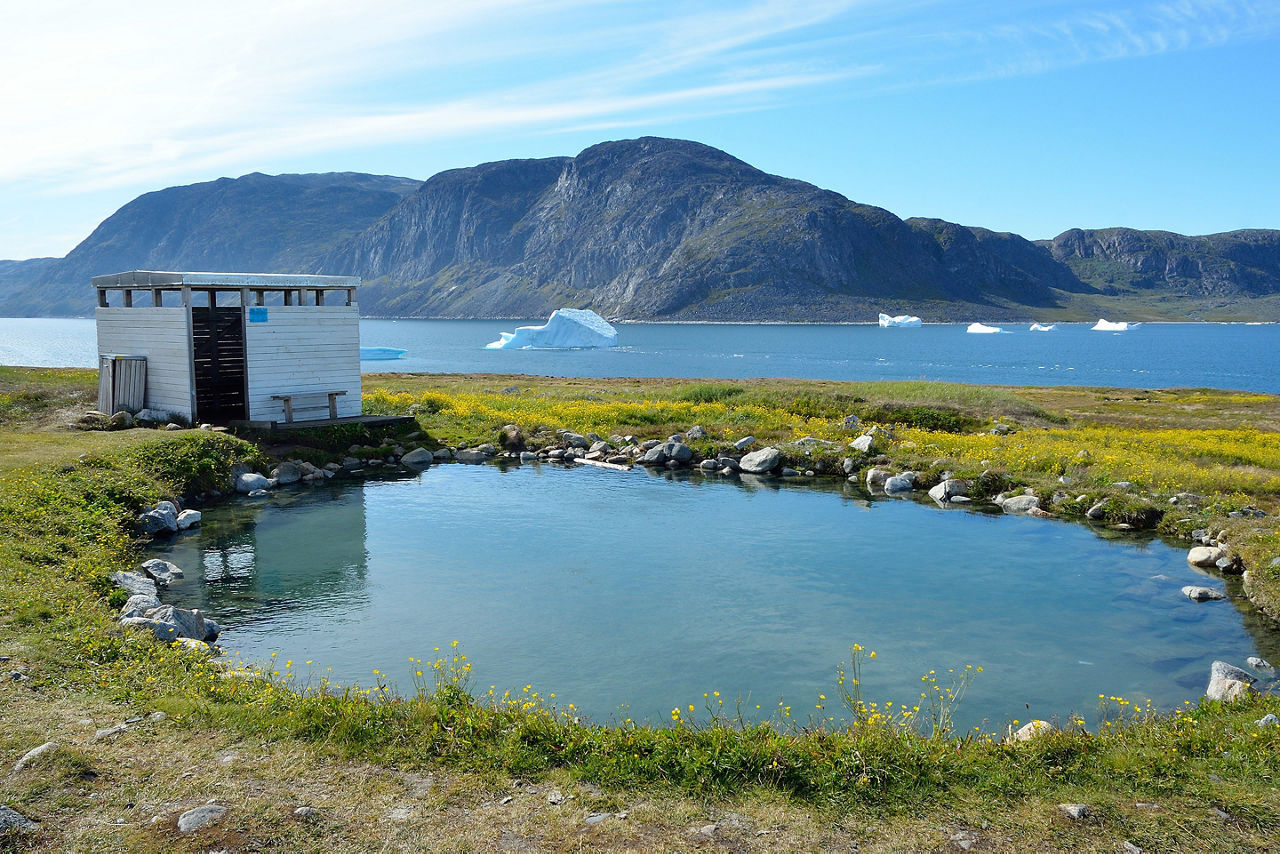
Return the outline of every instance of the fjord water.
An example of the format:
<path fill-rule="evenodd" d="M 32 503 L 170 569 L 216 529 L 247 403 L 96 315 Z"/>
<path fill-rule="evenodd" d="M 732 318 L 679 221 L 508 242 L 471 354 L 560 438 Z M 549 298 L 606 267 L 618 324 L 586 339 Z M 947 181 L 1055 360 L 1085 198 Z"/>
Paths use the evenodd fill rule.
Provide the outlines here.
<path fill-rule="evenodd" d="M 457 640 L 474 664 L 473 690 L 517 693 L 527 684 L 601 722 L 624 717 L 660 721 L 717 690 L 731 709 L 739 696 L 749 717 L 768 718 L 782 704 L 803 721 L 824 701 L 835 715 L 834 670 L 856 642 L 878 653 L 864 668 L 864 696 L 870 700 L 914 703 L 931 669 L 945 685 L 949 668 L 984 667 L 959 712 L 965 727 L 1079 712 L 1092 721 L 1100 693 L 1154 701 L 1164 709 L 1201 695 L 1215 657 L 1242 664 L 1249 654 L 1280 659 L 1278 637 L 1248 625 L 1249 607 L 1243 600 L 1196 603 L 1179 594 L 1183 584 L 1224 585 L 1187 567 L 1185 552 L 1156 541 L 1104 539 L 1082 525 L 930 507 L 907 500 L 873 499 L 850 485 L 744 476 L 740 481 L 688 472 L 611 471 L 543 465 L 504 468 L 453 464 L 431 468 L 414 478 L 280 491 L 271 497 L 210 509 L 199 532 L 184 535 L 159 551 L 188 572 L 165 599 L 212 613 L 225 629 L 220 643 L 249 661 L 291 663 L 300 683 L 327 677 L 340 684 L 377 685 L 376 670 L 411 692 L 414 657 L 430 661 Z"/>
<path fill-rule="evenodd" d="M 1095 332 L 1086 324 L 1059 324 L 1053 333 L 1027 332 L 1027 324 L 1005 324 L 1008 334 L 970 335 L 963 324 L 929 325 L 914 329 L 885 329 L 872 325 L 620 324 L 618 347 L 598 350 L 486 350 L 484 345 L 519 324 L 515 321 L 365 320 L 361 320 L 361 341 L 364 346 L 404 348 L 408 353 L 400 360 L 363 362 L 364 371 L 524 373 L 538 375 L 589 377 L 619 376 L 709 378 L 785 377 L 838 380 L 928 380 L 997 385 L 1079 385 L 1141 388 L 1204 387 L 1280 393 L 1280 324 L 1145 324 L 1126 332 Z M 92 319 L 0 319 L 0 365 L 95 367 L 95 329 Z"/>

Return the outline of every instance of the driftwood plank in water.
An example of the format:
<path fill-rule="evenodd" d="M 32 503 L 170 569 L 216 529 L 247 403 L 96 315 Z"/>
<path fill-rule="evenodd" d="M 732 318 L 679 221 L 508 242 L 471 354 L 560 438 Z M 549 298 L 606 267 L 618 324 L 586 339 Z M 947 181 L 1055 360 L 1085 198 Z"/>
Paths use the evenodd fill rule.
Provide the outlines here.
<path fill-rule="evenodd" d="M 614 470 L 627 471 L 631 470 L 632 466 L 612 463 L 596 460 L 588 460 L 584 458 L 574 458 L 572 462 L 583 464 Z"/>

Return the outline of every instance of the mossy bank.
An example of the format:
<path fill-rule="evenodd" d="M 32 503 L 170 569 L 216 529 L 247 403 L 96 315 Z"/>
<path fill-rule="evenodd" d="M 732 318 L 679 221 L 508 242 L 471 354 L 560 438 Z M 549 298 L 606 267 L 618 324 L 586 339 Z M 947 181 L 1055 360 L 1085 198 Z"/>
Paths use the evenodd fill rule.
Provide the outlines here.
<path fill-rule="evenodd" d="M 6 657 L 0 709 L 0 801 L 33 825 L 4 831 L 3 846 L 35 850 L 368 850 L 429 848 L 464 850 L 687 850 L 1124 850 L 1266 850 L 1280 831 L 1280 728 L 1255 723 L 1280 708 L 1276 697 L 1256 696 L 1231 704 L 1204 702 L 1164 716 L 1106 697 L 1090 732 L 1070 722 L 1032 741 L 954 736 L 946 724 L 956 685 L 945 684 L 912 721 L 857 695 L 857 668 L 876 666 L 861 649 L 833 681 L 832 704 L 846 701 L 844 726 L 740 724 L 717 705 L 677 713 L 671 726 L 596 726 L 534 693 L 501 699 L 468 694 L 466 653 L 452 648 L 430 663 L 412 695 L 394 696 L 380 690 L 293 690 L 283 664 L 237 675 L 213 660 L 117 627 L 107 576 L 138 561 L 137 511 L 152 502 L 222 491 L 235 465 L 269 466 L 260 446 L 204 431 L 72 433 L 59 427 L 84 400 L 93 376 L 0 371 L 0 654 Z M 722 383 L 382 376 L 366 379 L 368 410 L 414 411 L 427 446 L 496 443 L 502 427 L 515 424 L 528 439 L 557 430 L 660 437 L 702 426 L 699 455 L 719 454 L 748 432 L 762 444 L 792 447 L 797 470 L 843 476 L 852 416 L 880 420 L 895 436 L 880 466 L 1000 478 L 1005 489 L 1031 487 L 1050 506 L 1064 476 L 1092 507 L 1108 494 L 1160 506 L 1172 490 L 1202 495 L 1195 524 L 1229 527 L 1228 540 L 1255 566 L 1275 543 L 1274 517 L 1226 516 L 1251 505 L 1270 515 L 1277 504 L 1270 448 L 1278 410 L 1274 397 L 1215 393 L 980 389 L 924 384 Z M 318 463 L 347 456 L 352 445 L 381 447 L 381 437 L 333 433 L 280 451 Z M 1109 529 L 1148 517 L 1119 508 L 1101 521 Z M 789 443 L 806 436 L 842 445 L 839 451 Z M 207 826 L 190 829 L 200 806 L 216 807 Z M 1160 523 L 1174 533 L 1187 517 L 1180 510 Z M 30 748 L 57 744 L 13 770 Z M 1169 430 L 1160 453 L 1139 457 Z"/>

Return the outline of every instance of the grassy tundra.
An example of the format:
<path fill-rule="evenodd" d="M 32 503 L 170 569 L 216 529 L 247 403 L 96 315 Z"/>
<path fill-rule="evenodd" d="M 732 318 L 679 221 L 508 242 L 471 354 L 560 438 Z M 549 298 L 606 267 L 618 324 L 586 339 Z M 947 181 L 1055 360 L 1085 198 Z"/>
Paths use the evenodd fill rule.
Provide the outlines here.
<path fill-rule="evenodd" d="M 234 463 L 265 465 L 271 448 L 204 431 L 80 433 L 61 426 L 93 403 L 93 372 L 0 368 L 0 687 L 0 802 L 39 822 L 35 829 L 0 834 L 0 848 L 124 851 L 227 850 L 656 850 L 1007 850 L 1120 851 L 1126 842 L 1146 850 L 1269 850 L 1280 833 L 1280 727 L 1259 728 L 1254 721 L 1280 709 L 1280 698 L 1264 695 L 1227 705 L 1207 701 L 1162 714 L 1103 696 L 1096 718 L 1026 743 L 951 732 L 949 715 L 973 672 L 929 681 L 918 708 L 890 710 L 859 694 L 861 670 L 877 666 L 872 651 L 856 648 L 832 681 L 830 708 L 843 707 L 841 722 L 737 722 L 714 697 L 701 709 L 674 708 L 668 725 L 595 726 L 537 693 L 472 696 L 466 652 L 445 646 L 438 659 L 423 662 L 411 695 L 367 687 L 293 686 L 294 662 L 265 662 L 260 670 L 236 667 L 117 628 L 108 573 L 138 562 L 131 518 L 146 503 L 222 488 Z M 761 380 L 727 382 L 381 375 L 366 378 L 365 411 L 414 413 L 428 445 L 492 442 L 503 425 L 517 423 L 533 443 L 554 439 L 555 428 L 661 438 L 698 424 L 708 432 L 694 450 L 712 455 L 747 433 L 780 447 L 805 435 L 840 443 L 840 451 L 787 450 L 795 467 L 842 478 L 847 414 L 889 426 L 895 437 L 880 464 L 936 478 L 945 468 L 994 488 L 1032 488 L 1061 516 L 1104 504 L 1103 531 L 1153 525 L 1172 537 L 1197 526 L 1221 529 L 1252 571 L 1254 599 L 1274 610 L 1279 583 L 1269 561 L 1280 549 L 1275 517 L 1229 516 L 1250 505 L 1273 515 L 1280 504 L 1280 398 L 1200 390 L 1002 389 L 923 383 L 845 383 Z M 342 429 L 312 435 L 308 459 L 382 438 Z M 212 800 L 228 810 L 216 823 L 189 835 L 178 833 L 177 816 Z M 20 756 L 48 740 L 59 745 L 16 771 Z M 1202 495 L 1198 510 L 1167 502 L 1179 491 Z M 1087 817 L 1070 819 L 1057 806 L 1087 803 Z M 123 732 L 96 735 L 129 719 Z"/>

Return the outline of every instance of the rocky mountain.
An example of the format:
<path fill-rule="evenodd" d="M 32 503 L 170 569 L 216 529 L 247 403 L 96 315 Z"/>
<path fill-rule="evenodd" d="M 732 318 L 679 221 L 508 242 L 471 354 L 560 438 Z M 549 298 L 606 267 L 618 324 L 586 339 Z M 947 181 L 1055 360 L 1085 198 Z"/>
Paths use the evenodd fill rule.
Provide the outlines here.
<path fill-rule="evenodd" d="M 312 267 L 338 243 L 360 233 L 420 185 L 420 180 L 353 173 L 335 173 L 270 176 L 254 173 L 235 179 L 226 178 L 144 194 L 119 209 L 63 259 L 39 259 L 21 262 L 0 261 L 0 315 L 83 314 L 93 311 L 94 297 L 89 282 L 93 275 L 136 269 L 221 271 L 294 272 Z"/>
<path fill-rule="evenodd" d="M 911 307 L 938 318 L 982 308 L 985 316 L 1025 315 L 1027 306 L 1054 306 L 1053 281 L 1039 269 L 1061 267 L 1042 249 L 1022 239 L 930 220 L 905 222 L 881 208 L 861 204 L 803 182 L 770 175 L 711 147 L 688 141 L 644 138 L 591 146 L 576 157 L 494 163 L 437 174 L 364 233 L 327 255 L 321 269 L 366 277 L 361 309 L 372 314 L 447 317 L 540 317 L 559 307 L 591 308 L 608 317 L 701 320 L 866 320 L 886 305 Z M 1057 277 L 1072 279 L 1064 267 Z"/>
<path fill-rule="evenodd" d="M 625 319 L 871 321 L 878 311 L 909 312 L 931 320 L 1095 319 L 1104 314 L 1140 319 L 1280 319 L 1280 231 L 1253 230 L 1198 237 L 1127 229 L 1071 230 L 1048 242 L 932 219 L 907 219 L 803 182 L 767 174 L 715 148 L 688 141 L 643 137 L 594 145 L 574 157 L 503 161 L 443 172 L 423 182 L 358 174 L 247 176 L 148 193 L 120 209 L 65 258 L 0 263 L 0 314 L 86 313 L 93 306 L 88 280 L 94 274 L 139 268 L 352 274 L 365 278 L 359 301 L 365 314 L 391 316 L 534 318 L 563 307 L 591 308 L 608 317 Z"/>

